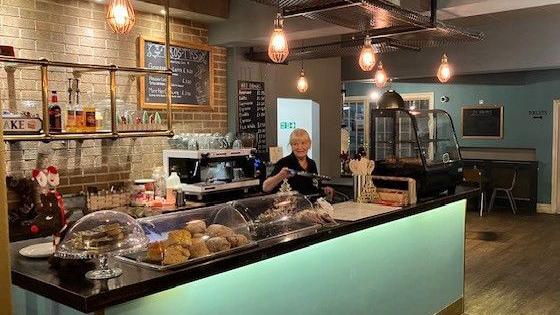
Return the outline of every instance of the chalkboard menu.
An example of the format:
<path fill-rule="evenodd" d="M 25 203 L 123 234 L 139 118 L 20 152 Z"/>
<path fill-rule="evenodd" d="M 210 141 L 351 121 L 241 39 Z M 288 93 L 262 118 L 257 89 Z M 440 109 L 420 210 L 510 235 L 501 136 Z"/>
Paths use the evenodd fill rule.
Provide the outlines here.
<path fill-rule="evenodd" d="M 265 117 L 265 99 L 264 82 L 238 81 L 238 131 L 254 134 L 256 135 L 256 148 L 259 153 L 264 153 L 267 151 Z"/>
<path fill-rule="evenodd" d="M 462 107 L 462 132 L 463 138 L 494 139 L 499 139 L 503 137 L 503 106 L 496 107 L 494 106 L 471 106 L 471 107 Z"/>
<path fill-rule="evenodd" d="M 213 68 L 211 47 L 204 45 L 172 42 L 170 48 L 171 67 L 173 72 L 172 81 L 172 105 L 176 108 L 192 107 L 199 108 L 212 106 L 213 94 Z M 139 90 L 141 107 L 154 108 L 160 108 L 166 105 L 166 75 L 147 75 L 140 78 Z M 146 68 L 166 70 L 166 54 L 164 42 L 140 37 L 139 42 L 139 65 Z"/>

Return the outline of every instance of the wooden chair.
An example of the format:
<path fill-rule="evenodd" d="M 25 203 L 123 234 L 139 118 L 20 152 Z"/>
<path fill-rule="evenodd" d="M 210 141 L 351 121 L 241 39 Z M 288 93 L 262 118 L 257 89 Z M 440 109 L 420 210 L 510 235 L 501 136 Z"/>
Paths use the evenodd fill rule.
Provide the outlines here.
<path fill-rule="evenodd" d="M 480 205 L 479 216 L 483 216 L 484 207 L 485 203 L 485 194 L 483 189 L 482 191 L 482 184 L 483 178 L 482 173 L 479 169 L 475 168 L 465 168 L 463 171 L 463 181 L 468 185 L 477 185 L 481 190 L 480 201 Z"/>
<path fill-rule="evenodd" d="M 506 187 L 494 187 L 493 192 L 491 198 L 489 210 L 493 210 L 494 206 L 495 199 L 497 192 L 503 192 L 506 194 L 507 198 L 508 199 L 512 210 L 514 214 L 516 214 L 517 208 L 517 206 L 514 198 L 512 192 L 515 186 L 518 174 L 518 172 L 516 168 L 513 172 L 512 180 L 511 181 L 511 185 L 510 185 Z"/>

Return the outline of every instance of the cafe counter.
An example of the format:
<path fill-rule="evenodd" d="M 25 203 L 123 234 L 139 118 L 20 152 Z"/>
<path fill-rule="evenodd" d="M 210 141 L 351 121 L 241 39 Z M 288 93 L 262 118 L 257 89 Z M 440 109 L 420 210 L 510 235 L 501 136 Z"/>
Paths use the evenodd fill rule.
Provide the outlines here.
<path fill-rule="evenodd" d="M 50 315 L 91 313 L 112 315 L 189 314 L 431 314 L 439 313 L 461 314 L 463 309 L 464 277 L 465 208 L 467 199 L 478 195 L 478 189 L 458 187 L 454 194 L 421 201 L 401 209 L 380 212 L 372 216 L 319 229 L 310 233 L 294 233 L 266 241 L 248 249 L 183 268 L 164 271 L 151 270 L 117 260 L 110 261 L 124 271 L 120 277 L 102 281 L 86 279 L 83 275 L 50 268 L 47 261 L 25 258 L 17 253 L 20 248 L 43 240 L 35 240 L 12 243 L 11 254 L 14 311 L 19 315 L 44 314 Z"/>

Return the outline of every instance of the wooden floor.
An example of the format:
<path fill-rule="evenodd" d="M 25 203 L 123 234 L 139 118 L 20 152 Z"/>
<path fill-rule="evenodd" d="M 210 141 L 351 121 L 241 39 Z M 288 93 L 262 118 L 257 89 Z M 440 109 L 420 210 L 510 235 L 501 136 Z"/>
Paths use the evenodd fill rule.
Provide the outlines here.
<path fill-rule="evenodd" d="M 467 217 L 466 261 L 465 274 L 465 314 L 473 315 L 484 314 L 560 314 L 560 215 L 515 216 L 507 212 L 493 212 L 481 218 L 475 212 L 468 212 Z"/>

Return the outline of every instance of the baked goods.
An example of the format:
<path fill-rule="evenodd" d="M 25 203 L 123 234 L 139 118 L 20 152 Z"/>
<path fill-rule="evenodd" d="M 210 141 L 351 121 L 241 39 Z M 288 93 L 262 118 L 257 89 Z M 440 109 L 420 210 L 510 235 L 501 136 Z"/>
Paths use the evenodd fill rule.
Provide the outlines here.
<path fill-rule="evenodd" d="M 217 252 L 227 250 L 231 248 L 231 246 L 229 242 L 228 242 L 226 238 L 217 236 L 218 237 L 213 237 L 209 238 L 206 242 L 206 245 L 210 252 Z"/>
<path fill-rule="evenodd" d="M 168 236 L 168 240 L 173 241 L 174 241 L 178 244 L 184 247 L 189 247 L 192 243 L 192 238 L 191 234 L 188 230 L 184 229 L 179 229 L 181 230 L 175 230 L 169 231 Z"/>
<path fill-rule="evenodd" d="M 248 239 L 245 235 L 239 234 L 235 234 L 231 236 L 227 236 L 226 239 L 230 244 L 231 246 L 231 248 L 233 248 L 245 245 L 249 243 Z"/>
<path fill-rule="evenodd" d="M 334 219 L 326 212 L 313 209 L 307 209 L 299 212 L 295 215 L 297 222 L 308 224 L 324 224 L 335 223 Z"/>
<path fill-rule="evenodd" d="M 193 235 L 201 233 L 199 234 L 201 234 L 205 233 L 206 229 L 206 223 L 202 220 L 195 220 L 188 222 L 185 228 L 187 230 Z"/>
<path fill-rule="evenodd" d="M 166 265 L 174 265 L 184 263 L 192 259 L 198 258 L 206 256 L 233 248 L 249 244 L 249 240 L 248 236 L 237 234 L 230 228 L 226 226 L 218 224 L 213 224 L 207 227 L 204 221 L 200 220 L 195 220 L 187 223 L 183 229 L 172 230 L 167 233 L 167 238 L 157 242 L 149 243 L 145 259 L 147 262 Z"/>
<path fill-rule="evenodd" d="M 176 244 L 175 244 L 165 248 L 164 253 L 164 258 L 162 262 L 165 265 L 170 265 L 182 263 L 186 262 L 190 256 L 190 254 L 189 250 L 180 245 Z"/>
<path fill-rule="evenodd" d="M 165 247 L 163 242 L 153 242 L 155 243 L 151 243 L 148 245 L 147 254 L 147 259 L 150 261 L 157 262 L 161 262 L 164 258 L 164 251 Z"/>
<path fill-rule="evenodd" d="M 192 243 L 188 248 L 191 254 L 191 257 L 194 258 L 202 257 L 210 254 L 210 252 L 206 245 L 206 242 L 201 238 L 192 238 Z"/>
<path fill-rule="evenodd" d="M 77 232 L 73 240 L 74 248 L 86 250 L 100 250 L 108 247 L 117 245 L 122 240 L 123 240 L 131 233 L 117 223 L 100 225 L 91 229 Z"/>
<path fill-rule="evenodd" d="M 220 237 L 224 238 L 235 234 L 232 229 L 223 225 L 217 224 L 213 224 L 207 227 L 206 234 L 211 237 Z"/>

